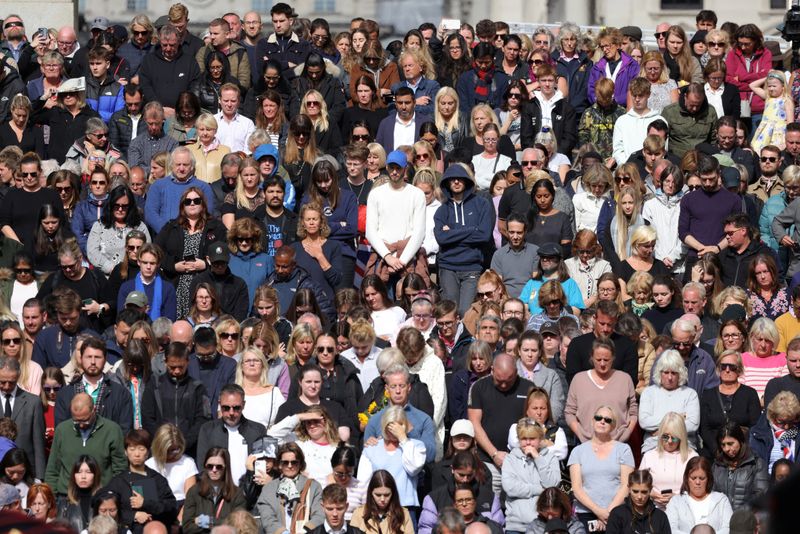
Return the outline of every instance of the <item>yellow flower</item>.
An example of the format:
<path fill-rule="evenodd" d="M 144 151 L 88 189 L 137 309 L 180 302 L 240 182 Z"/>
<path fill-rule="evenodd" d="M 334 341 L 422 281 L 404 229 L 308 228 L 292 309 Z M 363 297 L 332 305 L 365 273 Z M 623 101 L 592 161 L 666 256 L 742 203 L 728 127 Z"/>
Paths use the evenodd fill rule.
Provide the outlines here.
<path fill-rule="evenodd" d="M 363 413 L 359 413 L 358 416 L 358 418 L 360 425 L 364 426 L 368 423 L 368 419 L 367 415 Z"/>
<path fill-rule="evenodd" d="M 377 407 L 377 405 L 375 401 L 371 402 L 368 408 L 368 412 L 371 414 L 374 413 Z"/>

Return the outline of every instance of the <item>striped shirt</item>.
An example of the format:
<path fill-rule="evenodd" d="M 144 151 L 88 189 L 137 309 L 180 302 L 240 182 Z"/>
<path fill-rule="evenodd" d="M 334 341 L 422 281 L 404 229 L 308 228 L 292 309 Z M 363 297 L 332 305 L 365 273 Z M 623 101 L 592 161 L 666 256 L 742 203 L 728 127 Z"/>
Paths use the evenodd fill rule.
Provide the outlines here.
<path fill-rule="evenodd" d="M 744 366 L 744 372 L 740 378 L 740 382 L 753 388 L 757 391 L 759 398 L 763 398 L 764 393 L 767 383 L 770 379 L 788 374 L 788 370 L 786 366 L 786 356 L 784 352 L 763 358 L 759 357 L 754 353 L 747 352 L 742 354 L 742 358 Z"/>

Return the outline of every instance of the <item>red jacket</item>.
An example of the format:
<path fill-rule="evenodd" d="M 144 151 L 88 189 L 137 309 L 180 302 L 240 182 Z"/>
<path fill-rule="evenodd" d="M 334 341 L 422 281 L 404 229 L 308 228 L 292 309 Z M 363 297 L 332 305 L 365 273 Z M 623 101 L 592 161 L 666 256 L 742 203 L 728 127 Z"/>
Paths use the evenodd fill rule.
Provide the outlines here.
<path fill-rule="evenodd" d="M 763 112 L 764 108 L 764 100 L 755 94 L 750 90 L 749 85 L 752 82 L 766 77 L 772 65 L 772 54 L 768 49 L 764 48 L 755 51 L 749 70 L 747 69 L 746 62 L 740 50 L 737 46 L 727 56 L 725 61 L 727 70 L 726 82 L 735 85 L 739 90 L 741 99 L 746 100 L 752 95 L 751 108 L 752 114 L 758 114 Z"/>

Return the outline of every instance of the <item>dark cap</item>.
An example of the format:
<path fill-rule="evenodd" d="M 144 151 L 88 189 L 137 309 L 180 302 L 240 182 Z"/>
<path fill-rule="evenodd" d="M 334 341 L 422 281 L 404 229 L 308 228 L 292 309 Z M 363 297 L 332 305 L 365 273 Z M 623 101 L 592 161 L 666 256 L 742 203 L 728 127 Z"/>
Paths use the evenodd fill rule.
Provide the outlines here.
<path fill-rule="evenodd" d="M 740 184 L 741 175 L 737 169 L 733 167 L 721 167 L 722 182 L 723 186 L 727 189 L 732 188 L 738 188 Z"/>
<path fill-rule="evenodd" d="M 690 41 L 690 45 L 694 46 L 693 45 L 700 42 L 704 42 L 708 32 L 705 30 L 700 30 L 696 32 L 695 32 Z"/>
<path fill-rule="evenodd" d="M 211 263 L 220 262 L 224 261 L 225 263 L 229 263 L 229 256 L 228 252 L 227 247 L 223 242 L 217 242 L 212 244 L 209 250 L 208 255 L 209 259 Z"/>
<path fill-rule="evenodd" d="M 563 519 L 559 518 L 555 518 L 547 521 L 544 530 L 545 534 L 554 534 L 567 533 L 569 532 L 569 528 L 567 524 Z"/>
<path fill-rule="evenodd" d="M 543 243 L 538 249 L 538 254 L 541 259 L 542 256 L 549 257 L 562 257 L 562 252 L 561 248 L 558 244 L 554 243 Z"/>
<path fill-rule="evenodd" d="M 558 336 L 560 335 L 560 330 L 557 322 L 551 321 L 547 321 L 542 324 L 539 330 L 539 334 L 542 335 L 546 334 L 550 334 Z"/>
<path fill-rule="evenodd" d="M 634 26 L 625 26 L 620 28 L 620 31 L 624 37 L 625 36 L 637 41 L 642 41 L 642 32 L 641 28 Z"/>
<path fill-rule="evenodd" d="M 729 304 L 723 311 L 720 317 L 720 323 L 723 324 L 729 320 L 736 320 L 740 322 L 746 321 L 746 310 L 742 305 L 738 304 Z"/>

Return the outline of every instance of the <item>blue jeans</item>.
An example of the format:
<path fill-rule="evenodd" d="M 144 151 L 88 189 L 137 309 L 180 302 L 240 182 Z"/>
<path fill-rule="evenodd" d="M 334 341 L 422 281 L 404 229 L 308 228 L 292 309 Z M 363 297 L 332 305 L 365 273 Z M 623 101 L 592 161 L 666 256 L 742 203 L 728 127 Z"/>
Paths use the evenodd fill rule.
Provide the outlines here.
<path fill-rule="evenodd" d="M 442 291 L 442 295 L 443 299 L 451 300 L 457 303 L 459 313 L 462 318 L 465 315 L 473 301 L 477 290 L 477 282 L 480 275 L 480 271 L 454 271 L 439 267 L 439 285 Z"/>

